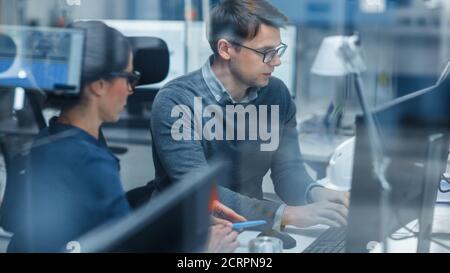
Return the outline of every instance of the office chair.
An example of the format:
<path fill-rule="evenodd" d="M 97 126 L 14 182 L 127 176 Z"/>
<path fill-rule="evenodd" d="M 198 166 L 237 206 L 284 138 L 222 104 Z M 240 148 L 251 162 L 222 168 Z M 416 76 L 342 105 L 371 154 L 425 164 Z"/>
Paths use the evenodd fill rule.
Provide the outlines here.
<path fill-rule="evenodd" d="M 128 37 L 133 49 L 134 57 L 133 61 L 134 69 L 142 74 L 138 85 L 133 94 L 128 97 L 127 106 L 127 111 L 128 115 L 123 116 L 118 122 L 111 124 L 106 124 L 102 127 L 109 128 L 127 128 L 150 129 L 150 117 L 144 117 L 144 110 L 146 106 L 150 107 L 156 95 L 159 90 L 149 85 L 158 83 L 164 80 L 168 75 L 170 63 L 170 56 L 167 44 L 161 39 L 154 37 Z M 119 146 L 108 146 L 115 154 L 120 155 L 127 153 L 127 148 Z"/>
<path fill-rule="evenodd" d="M 150 107 L 159 89 L 153 87 L 150 85 L 162 82 L 167 76 L 169 72 L 170 60 L 170 56 L 167 44 L 161 39 L 153 37 L 128 37 L 133 47 L 134 53 L 134 69 L 141 73 L 141 78 L 137 87 L 132 95 L 128 97 L 127 111 L 130 116 L 127 118 L 123 119 L 117 123 L 107 125 L 114 127 L 118 126 L 122 127 L 123 126 L 131 128 L 141 128 L 148 129 L 150 123 L 149 118 L 144 118 L 144 110 L 146 106 Z"/>
<path fill-rule="evenodd" d="M 159 90 L 149 85 L 161 82 L 166 78 L 169 72 L 170 62 L 170 56 L 167 44 L 161 39 L 153 37 L 128 37 L 134 49 L 134 69 L 141 73 L 141 78 L 134 94 L 128 97 L 128 112 L 132 117 L 123 121 L 125 126 L 131 128 L 144 128 L 150 130 L 150 118 L 143 117 L 145 105 L 150 106 Z M 149 201 L 155 188 L 153 179 L 144 186 L 136 188 L 126 193 L 130 206 L 134 209 L 138 208 Z M 122 147 L 109 147 L 116 152 L 120 149 L 125 149 Z M 109 126 L 123 125 L 120 120 L 119 123 L 111 124 Z"/>
<path fill-rule="evenodd" d="M 5 180 L 0 181 L 0 238 L 10 238 L 11 234 L 6 232 L 11 230 L 21 224 L 23 219 L 19 212 L 15 215 L 7 208 L 16 204 L 24 204 L 7 196 L 19 196 L 13 191 L 21 190 L 25 183 L 25 176 L 23 172 L 25 164 L 25 156 L 22 156 L 22 152 L 25 151 L 39 131 L 46 126 L 45 120 L 40 109 L 42 105 L 42 99 L 39 94 L 28 92 L 26 96 L 25 108 L 12 114 L 12 107 L 8 114 L 2 116 L 1 122 L 2 124 L 0 131 L 0 156 L 2 160 L 0 168 L 0 177 Z M 2 90 L 2 92 L 12 94 L 12 90 Z M 12 187 L 5 187 L 11 183 Z"/>

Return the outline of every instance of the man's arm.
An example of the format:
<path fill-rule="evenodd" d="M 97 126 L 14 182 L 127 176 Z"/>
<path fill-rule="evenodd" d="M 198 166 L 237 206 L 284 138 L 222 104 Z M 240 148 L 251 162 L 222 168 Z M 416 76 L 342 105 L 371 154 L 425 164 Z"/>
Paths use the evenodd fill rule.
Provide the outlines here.
<path fill-rule="evenodd" d="M 261 200 L 248 197 L 235 192 L 228 189 L 224 187 L 218 187 L 219 200 L 224 204 L 244 217 L 248 220 L 264 220 L 268 223 L 260 228 L 264 229 L 273 227 L 275 214 L 281 204 L 271 201 Z"/>
<path fill-rule="evenodd" d="M 285 104 L 285 107 L 279 107 L 287 110 L 283 115 L 285 119 L 280 121 L 284 125 L 279 127 L 284 129 L 280 133 L 280 142 L 278 150 L 275 153 L 271 166 L 271 177 L 277 194 L 287 205 L 296 206 L 305 204 L 308 190 L 317 185 L 307 172 L 301 154 L 298 139 L 296 116 L 296 108 L 286 88 L 283 84 L 284 88 L 282 104 Z"/>
<path fill-rule="evenodd" d="M 284 90 L 284 99 L 281 103 L 287 106 L 285 116 L 284 124 L 280 139 L 280 145 L 275 155 L 271 167 L 272 172 L 271 175 L 276 192 L 284 202 L 289 205 L 281 208 L 277 213 L 280 217 L 281 226 L 288 225 L 294 225 L 300 227 L 306 227 L 318 224 L 325 224 L 331 226 L 342 226 L 347 224 L 346 220 L 348 212 L 348 193 L 339 192 L 326 189 L 315 183 L 306 171 L 301 155 L 298 139 L 295 105 L 283 83 L 280 90 Z"/>

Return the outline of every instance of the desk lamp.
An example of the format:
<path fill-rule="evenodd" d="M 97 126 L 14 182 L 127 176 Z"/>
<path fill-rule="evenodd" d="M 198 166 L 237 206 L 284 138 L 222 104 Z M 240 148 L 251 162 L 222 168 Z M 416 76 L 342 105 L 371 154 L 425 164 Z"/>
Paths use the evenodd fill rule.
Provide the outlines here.
<path fill-rule="evenodd" d="M 311 73 L 315 75 L 338 78 L 343 78 L 346 76 L 355 72 L 355 68 L 347 63 L 342 61 L 341 56 L 339 56 L 339 49 L 342 44 L 348 41 L 353 50 L 359 50 L 358 45 L 358 37 L 355 35 L 350 37 L 342 36 L 333 36 L 325 38 L 323 41 L 312 66 Z M 344 117 L 345 103 L 348 97 L 347 93 L 344 95 L 337 95 L 337 99 L 329 104 L 323 123 L 327 129 L 333 125 L 337 128 L 341 128 L 341 122 L 343 115 Z M 361 71 L 367 70 L 361 57 L 357 60 L 358 68 Z"/>

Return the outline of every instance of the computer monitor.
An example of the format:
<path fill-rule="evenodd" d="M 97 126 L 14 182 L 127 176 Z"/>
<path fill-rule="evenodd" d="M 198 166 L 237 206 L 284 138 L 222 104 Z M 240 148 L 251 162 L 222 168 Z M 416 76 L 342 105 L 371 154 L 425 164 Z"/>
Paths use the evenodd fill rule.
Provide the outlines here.
<path fill-rule="evenodd" d="M 422 206 L 419 217 L 419 227 L 417 253 L 427 253 L 430 251 L 432 228 L 434 213 L 434 205 L 437 199 L 437 190 L 441 181 L 443 164 L 446 169 L 446 160 L 443 161 L 443 158 L 447 158 L 448 150 L 448 142 L 443 134 L 430 135 L 428 142 L 427 160 L 425 167 L 425 175 L 422 198 Z"/>
<path fill-rule="evenodd" d="M 366 123 L 362 117 L 357 117 L 357 125 L 351 194 L 346 245 L 346 252 L 368 252 L 371 241 L 379 242 L 400 228 L 405 226 L 413 220 L 421 218 L 423 209 L 432 210 L 435 206 L 423 194 L 428 191 L 437 191 L 437 183 L 434 189 L 424 190 L 432 180 L 445 172 L 446 163 L 448 155 L 450 118 L 450 109 L 447 104 L 450 99 L 448 81 L 427 90 L 422 90 L 396 100 L 373 111 L 374 118 L 377 124 L 383 148 L 383 153 L 389 160 L 385 175 L 391 188 L 386 202 L 381 201 L 383 192 L 379 182 L 374 174 L 370 146 Z M 430 158 L 430 149 L 433 150 L 430 138 L 437 135 L 442 135 L 440 147 L 447 147 L 433 152 Z M 427 223 L 431 220 L 422 217 Z M 424 222 L 423 226 L 430 226 Z M 382 212 L 383 205 L 386 209 Z M 427 208 L 423 206 L 433 206 Z"/>
<path fill-rule="evenodd" d="M 228 171 L 222 163 L 214 163 L 207 169 L 197 170 L 192 174 L 187 175 L 184 180 L 170 187 L 148 203 L 124 219 L 114 224 L 108 224 L 89 233 L 78 240 L 81 252 L 154 252 L 165 253 L 200 252 L 204 250 L 210 223 L 210 215 L 208 211 L 208 205 L 211 195 L 212 184 L 227 176 Z"/>
<path fill-rule="evenodd" d="M 76 29 L 67 29 L 0 25 L 0 87 L 9 88 L 13 88 L 20 87 L 27 90 L 40 90 L 54 94 L 75 95 L 79 93 L 80 89 L 82 59 L 84 47 L 84 31 Z"/>

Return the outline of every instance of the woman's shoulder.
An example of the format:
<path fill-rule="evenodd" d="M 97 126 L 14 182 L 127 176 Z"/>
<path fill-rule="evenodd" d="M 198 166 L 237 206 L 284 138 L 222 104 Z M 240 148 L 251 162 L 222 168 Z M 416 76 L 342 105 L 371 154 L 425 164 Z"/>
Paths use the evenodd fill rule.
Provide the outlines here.
<path fill-rule="evenodd" d="M 97 160 L 115 161 L 114 157 L 104 145 L 97 140 L 76 129 L 69 129 L 56 132 L 51 132 L 51 129 L 47 128 L 42 130 L 38 136 L 34 141 L 32 145 L 32 153 L 39 156 L 37 157 L 46 156 L 46 157 L 50 156 L 57 161 L 73 161 L 77 162 Z"/>

